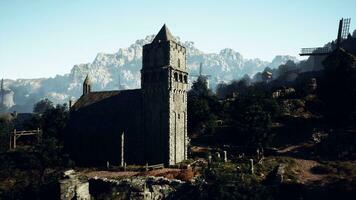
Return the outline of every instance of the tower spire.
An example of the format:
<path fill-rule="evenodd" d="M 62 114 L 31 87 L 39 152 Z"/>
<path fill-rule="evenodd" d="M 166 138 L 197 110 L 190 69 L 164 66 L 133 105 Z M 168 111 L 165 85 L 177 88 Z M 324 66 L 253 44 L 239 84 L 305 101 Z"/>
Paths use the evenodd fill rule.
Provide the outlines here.
<path fill-rule="evenodd" d="M 175 41 L 174 37 L 173 36 L 166 25 L 165 23 L 157 34 L 153 41 L 153 42 L 168 41 Z"/>
<path fill-rule="evenodd" d="M 88 74 L 85 79 L 83 85 L 83 95 L 87 94 L 91 92 L 91 82 L 89 76 L 89 74 Z"/>

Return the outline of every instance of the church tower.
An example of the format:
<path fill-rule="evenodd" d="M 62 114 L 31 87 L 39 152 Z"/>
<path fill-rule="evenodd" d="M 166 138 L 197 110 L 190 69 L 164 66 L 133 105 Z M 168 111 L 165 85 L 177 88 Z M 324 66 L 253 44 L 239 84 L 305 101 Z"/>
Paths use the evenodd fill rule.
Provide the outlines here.
<path fill-rule="evenodd" d="M 187 98 L 188 76 L 186 62 L 186 49 L 176 41 L 166 26 L 164 25 L 151 43 L 147 44 L 143 47 L 143 66 L 141 72 L 141 86 L 143 93 L 143 102 L 144 108 L 143 112 L 144 122 L 143 130 L 145 145 L 145 156 L 148 164 L 157 164 L 162 163 L 166 165 L 172 165 L 182 161 L 187 158 Z"/>

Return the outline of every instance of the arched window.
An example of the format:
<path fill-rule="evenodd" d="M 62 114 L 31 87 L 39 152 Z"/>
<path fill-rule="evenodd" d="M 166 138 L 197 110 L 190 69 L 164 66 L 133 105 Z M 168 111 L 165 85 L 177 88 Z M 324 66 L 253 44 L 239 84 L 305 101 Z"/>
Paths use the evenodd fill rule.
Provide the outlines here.
<path fill-rule="evenodd" d="M 184 83 L 188 83 L 187 76 L 188 75 L 184 75 Z"/>
<path fill-rule="evenodd" d="M 179 81 L 182 82 L 183 82 L 183 75 L 181 74 L 179 74 Z"/>
<path fill-rule="evenodd" d="M 178 73 L 176 71 L 174 74 L 174 80 L 177 81 L 178 81 Z"/>

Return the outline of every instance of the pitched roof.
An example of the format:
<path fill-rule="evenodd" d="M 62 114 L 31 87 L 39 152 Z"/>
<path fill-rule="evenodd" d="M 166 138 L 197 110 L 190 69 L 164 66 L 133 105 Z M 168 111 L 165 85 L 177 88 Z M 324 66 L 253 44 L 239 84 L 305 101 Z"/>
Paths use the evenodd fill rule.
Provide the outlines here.
<path fill-rule="evenodd" d="M 175 41 L 174 37 L 173 36 L 166 25 L 164 24 L 163 26 L 158 33 L 154 39 L 153 42 L 166 41 Z"/>
<path fill-rule="evenodd" d="M 104 91 L 92 92 L 82 95 L 75 103 L 71 108 L 71 110 L 75 110 L 74 111 L 79 109 L 99 102 L 105 99 L 119 95 L 130 93 L 134 93 L 140 91 L 140 89 L 136 89 L 132 90 L 122 90 Z"/>

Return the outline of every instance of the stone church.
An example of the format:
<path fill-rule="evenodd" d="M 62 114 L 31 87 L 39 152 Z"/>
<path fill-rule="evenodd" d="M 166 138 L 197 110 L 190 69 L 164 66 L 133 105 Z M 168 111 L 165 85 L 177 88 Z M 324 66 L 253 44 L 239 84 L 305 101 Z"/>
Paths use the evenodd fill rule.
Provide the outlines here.
<path fill-rule="evenodd" d="M 165 24 L 151 43 L 143 46 L 141 78 L 141 89 L 106 91 L 92 91 L 89 77 L 87 76 L 83 84 L 83 94 L 75 104 L 71 106 L 70 119 L 66 136 L 66 146 L 74 160 L 81 164 L 88 165 L 102 165 L 108 162 L 114 165 L 132 164 L 158 164 L 173 165 L 187 158 L 187 97 L 188 77 L 186 61 L 186 48 L 176 41 Z"/>

